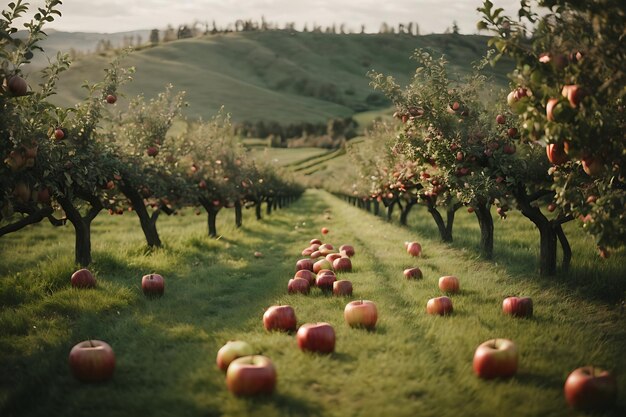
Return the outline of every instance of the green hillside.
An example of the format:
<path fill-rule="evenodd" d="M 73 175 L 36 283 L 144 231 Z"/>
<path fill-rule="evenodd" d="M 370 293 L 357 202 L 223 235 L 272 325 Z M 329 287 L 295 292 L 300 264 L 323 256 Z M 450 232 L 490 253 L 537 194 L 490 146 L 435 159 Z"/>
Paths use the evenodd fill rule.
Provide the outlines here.
<path fill-rule="evenodd" d="M 407 82 L 416 65 L 409 58 L 416 48 L 428 48 L 446 55 L 452 72 L 464 73 L 471 68 L 471 63 L 481 57 L 486 49 L 486 37 L 454 35 L 430 35 L 424 36 L 365 34 L 331 34 L 271 31 L 222 34 L 172 42 L 134 52 L 124 63 L 137 67 L 137 71 L 134 82 L 124 87 L 125 95 L 132 96 L 142 93 L 150 98 L 171 82 L 178 89 L 186 91 L 190 106 L 188 116 L 208 118 L 224 105 L 236 121 L 275 121 L 283 124 L 305 122 L 320 123 L 332 117 L 346 117 L 362 112 L 388 106 L 382 97 L 369 87 L 368 71 L 373 70 L 396 76 L 401 84 Z M 110 57 L 91 56 L 75 63 L 61 79 L 57 103 L 70 106 L 84 95 L 80 87 L 85 80 L 98 81 Z M 502 86 L 506 85 L 505 70 L 500 66 L 494 80 Z"/>

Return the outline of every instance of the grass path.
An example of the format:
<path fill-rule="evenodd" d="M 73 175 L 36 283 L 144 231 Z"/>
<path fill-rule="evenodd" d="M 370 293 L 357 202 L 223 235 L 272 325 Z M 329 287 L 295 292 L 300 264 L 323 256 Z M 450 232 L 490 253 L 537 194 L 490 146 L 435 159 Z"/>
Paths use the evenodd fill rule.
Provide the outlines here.
<path fill-rule="evenodd" d="M 71 234 L 40 226 L 0 242 L 0 416 L 218 416 L 272 415 L 317 416 L 563 416 L 578 415 L 566 407 L 561 390 L 566 376 L 574 368 L 591 363 L 611 369 L 617 374 L 621 393 L 618 406 L 605 415 L 622 415 L 626 409 L 626 319 L 615 307 L 588 301 L 562 287 L 540 286 L 536 281 L 514 279 L 501 267 L 474 259 L 471 255 L 416 235 L 408 229 L 397 227 L 346 204 L 327 193 L 310 190 L 297 203 L 258 222 L 247 212 L 242 230 L 234 229 L 230 215 L 220 215 L 218 229 L 224 236 L 218 240 L 208 240 L 203 219 L 189 216 L 164 219 L 160 228 L 167 248 L 145 254 L 134 216 L 98 218 L 94 233 L 94 268 L 101 284 L 95 291 L 73 291 L 68 284 L 72 266 L 69 254 L 63 254 L 63 245 L 71 241 Z M 353 281 L 355 297 L 377 302 L 380 322 L 375 332 L 351 329 L 343 321 L 343 308 L 350 299 L 327 297 L 315 290 L 310 296 L 286 295 L 286 286 L 301 251 L 324 225 L 331 229 L 325 240 L 337 246 L 346 243 L 355 245 L 354 272 L 343 277 Z M 223 374 L 214 366 L 215 354 L 222 344 L 231 339 L 244 339 L 273 360 L 279 376 L 277 392 L 270 398 L 236 399 L 226 390 Z M 264 309 L 273 304 L 292 304 L 300 323 L 326 321 L 336 327 L 337 351 L 326 357 L 299 352 L 293 335 L 264 332 L 261 319 Z M 104 339 L 113 346 L 119 363 L 113 381 L 99 385 L 82 385 L 70 377 L 66 361 L 70 346 L 88 337 Z M 521 351 L 518 376 L 506 381 L 481 381 L 472 374 L 471 361 L 476 345 L 494 336 L 514 339 Z M 453 297 L 455 313 L 448 317 L 430 317 L 424 312 L 427 299 L 440 295 L 437 285 L 438 276 L 452 274 L 460 277 L 462 292 Z M 501 315 L 501 299 L 512 294 L 532 295 L 535 303 L 535 318 L 517 321 Z M 157 271 L 166 277 L 166 296 L 157 300 L 144 299 L 138 286 L 141 274 Z M 414 261 L 404 252 L 404 240 L 420 240 L 425 256 Z M 406 282 L 401 270 L 414 264 L 423 269 L 424 280 Z M 264 253 L 263 259 L 251 256 L 256 249 Z"/>

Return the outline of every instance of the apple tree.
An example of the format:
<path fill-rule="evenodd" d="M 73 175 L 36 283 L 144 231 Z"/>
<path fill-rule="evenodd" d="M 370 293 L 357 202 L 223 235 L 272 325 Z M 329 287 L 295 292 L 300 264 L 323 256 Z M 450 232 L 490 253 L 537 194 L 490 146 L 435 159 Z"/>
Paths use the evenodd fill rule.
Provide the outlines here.
<path fill-rule="evenodd" d="M 489 29 L 494 35 L 490 42 L 497 50 L 494 62 L 501 56 L 513 57 L 517 67 L 510 75 L 512 90 L 507 99 L 512 111 L 517 114 L 521 128 L 520 141 L 532 142 L 544 147 L 550 164 L 551 187 L 555 195 L 555 202 L 562 212 L 579 220 L 583 228 L 595 238 L 601 256 L 608 256 L 607 248 L 623 246 L 626 239 L 626 154 L 624 147 L 625 114 L 624 110 L 626 51 L 623 44 L 624 32 L 624 6 L 621 0 L 591 0 L 587 1 L 557 0 L 539 0 L 534 10 L 527 0 L 520 1 L 517 19 L 502 15 L 504 10 L 495 7 L 493 2 L 486 0 L 480 9 L 482 18 L 478 25 L 479 29 Z M 535 28 L 530 39 L 525 37 L 527 25 Z"/>

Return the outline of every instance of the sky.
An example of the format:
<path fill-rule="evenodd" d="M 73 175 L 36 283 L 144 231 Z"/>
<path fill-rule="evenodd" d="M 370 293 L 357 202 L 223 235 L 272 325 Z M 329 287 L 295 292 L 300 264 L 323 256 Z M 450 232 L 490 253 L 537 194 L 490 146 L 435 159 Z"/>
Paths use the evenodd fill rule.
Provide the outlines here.
<path fill-rule="evenodd" d="M 61 10 L 64 16 L 48 26 L 56 30 L 72 32 L 94 32 L 109 33 L 153 28 L 164 29 L 169 23 L 175 27 L 187 23 L 216 21 L 220 27 L 239 19 L 260 20 L 262 15 L 269 21 L 282 25 L 286 22 L 295 22 L 298 30 L 306 23 L 310 29 L 314 23 L 324 26 L 346 23 L 348 28 L 359 32 L 361 24 L 366 24 L 366 32 L 377 32 L 382 22 L 394 25 L 400 23 L 417 22 L 421 34 L 444 32 L 456 20 L 462 34 L 476 33 L 476 22 L 480 19 L 475 9 L 482 5 L 482 0 L 458 0 L 454 1 L 436 0 L 63 0 Z M 508 14 L 514 16 L 519 0 L 492 0 L 495 5 L 504 8 Z M 30 6 L 41 6 L 45 0 L 29 0 Z"/>

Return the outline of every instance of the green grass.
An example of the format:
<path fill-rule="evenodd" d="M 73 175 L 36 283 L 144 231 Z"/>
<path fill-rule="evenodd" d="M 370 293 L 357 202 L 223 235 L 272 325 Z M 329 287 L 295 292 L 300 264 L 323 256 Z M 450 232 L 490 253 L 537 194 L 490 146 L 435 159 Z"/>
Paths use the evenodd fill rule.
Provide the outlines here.
<path fill-rule="evenodd" d="M 534 275 L 516 273 L 529 260 L 520 246 L 511 248 L 521 255 L 496 264 L 478 260 L 475 252 L 442 245 L 432 238 L 427 226 L 423 232 L 395 226 L 338 200 L 323 191 L 308 191 L 300 201 L 257 222 L 246 210 L 243 229 L 234 229 L 232 212 L 222 212 L 218 218 L 219 240 L 207 238 L 205 218 L 186 214 L 159 220 L 164 249 L 146 252 L 135 216 L 98 216 L 94 225 L 94 270 L 100 283 L 96 290 L 79 291 L 70 288 L 72 234 L 69 227 L 57 229 L 42 224 L 0 240 L 0 416 L 76 415 L 104 416 L 297 415 L 328 416 L 373 415 L 562 416 L 577 415 L 565 407 L 561 385 L 570 370 L 589 363 L 613 369 L 622 388 L 626 383 L 626 327 L 617 307 L 564 285 L 565 279 L 541 280 Z M 342 275 L 354 282 L 354 299 L 369 299 L 377 302 L 380 317 L 376 332 L 349 329 L 343 322 L 343 306 L 350 299 L 327 297 L 314 290 L 310 296 L 287 296 L 286 285 L 300 252 L 325 224 L 331 230 L 326 240 L 337 245 L 348 243 L 355 245 L 354 273 Z M 279 377 L 277 392 L 270 398 L 238 399 L 227 392 L 223 375 L 213 363 L 220 345 L 231 339 L 243 339 L 274 361 Z M 328 357 L 299 352 L 293 335 L 264 332 L 261 322 L 263 309 L 272 304 L 292 304 L 300 323 L 326 321 L 336 327 L 337 351 Z M 112 382 L 93 385 L 80 384 L 70 376 L 66 359 L 72 345 L 89 337 L 109 341 L 117 355 L 117 369 Z M 521 349 L 519 375 L 506 381 L 481 381 L 471 373 L 471 359 L 476 345 L 491 337 L 511 337 Z M 424 312 L 427 299 L 439 295 L 436 280 L 443 274 L 455 274 L 461 279 L 462 293 L 453 296 L 455 311 L 450 317 L 430 317 Z M 509 294 L 528 294 L 535 300 L 535 318 L 518 321 L 501 315 L 500 302 Z M 143 297 L 138 284 L 143 274 L 155 271 L 166 276 L 166 293 L 162 299 L 150 300 Z M 576 256 L 572 266 L 573 273 L 586 273 L 589 267 L 624 272 L 622 253 L 601 264 Z M 424 245 L 424 257 L 409 259 L 401 243 L 415 238 Z M 426 276 L 420 281 L 405 281 L 401 270 L 418 264 Z M 605 415 L 623 415 L 626 403 L 622 390 L 617 407 Z M 460 216 L 457 237 L 471 224 Z M 523 231 L 516 238 L 528 245 L 534 244 Z M 265 256 L 257 260 L 251 254 L 259 249 Z M 495 251 L 501 257 L 502 240 Z"/>
<path fill-rule="evenodd" d="M 233 121 L 276 121 L 283 124 L 304 122 L 325 123 L 329 118 L 350 116 L 364 111 L 380 109 L 380 103 L 365 101 L 372 92 L 366 73 L 373 70 L 396 76 L 401 84 L 405 84 L 415 69 L 415 63 L 409 59 L 416 48 L 428 48 L 448 57 L 451 73 L 466 74 L 486 50 L 487 37 L 479 36 L 428 35 L 419 37 L 370 34 L 337 35 L 275 31 L 267 32 L 237 33 L 174 41 L 151 48 L 145 48 L 130 55 L 123 63 L 137 68 L 133 82 L 122 88 L 130 98 L 140 93 L 152 98 L 171 82 L 177 90 L 185 90 L 190 104 L 187 115 L 209 119 L 223 104 L 227 111 L 233 113 Z M 69 71 L 63 74 L 59 83 L 58 95 L 53 98 L 59 105 L 72 106 L 85 95 L 80 87 L 86 79 L 93 82 L 100 81 L 109 59 L 93 55 L 77 61 Z M 505 65 L 496 68 L 493 74 L 497 83 L 502 86 L 508 85 L 505 75 L 510 68 Z"/>

